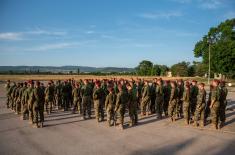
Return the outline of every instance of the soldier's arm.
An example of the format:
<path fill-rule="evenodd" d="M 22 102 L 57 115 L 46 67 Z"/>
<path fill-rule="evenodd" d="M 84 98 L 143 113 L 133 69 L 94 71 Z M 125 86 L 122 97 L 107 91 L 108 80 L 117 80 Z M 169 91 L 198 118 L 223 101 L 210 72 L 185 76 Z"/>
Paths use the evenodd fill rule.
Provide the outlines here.
<path fill-rule="evenodd" d="M 107 95 L 105 101 L 105 109 L 107 110 L 108 103 L 109 99 L 109 95 Z"/>
<path fill-rule="evenodd" d="M 118 94 L 117 97 L 116 101 L 115 110 L 114 111 L 116 112 L 120 105 L 120 94 Z"/>

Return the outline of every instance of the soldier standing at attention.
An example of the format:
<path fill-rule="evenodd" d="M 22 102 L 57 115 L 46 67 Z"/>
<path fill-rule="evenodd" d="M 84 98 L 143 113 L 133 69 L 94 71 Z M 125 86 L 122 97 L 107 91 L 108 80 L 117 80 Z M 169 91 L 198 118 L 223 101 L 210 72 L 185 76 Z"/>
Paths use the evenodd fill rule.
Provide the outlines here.
<path fill-rule="evenodd" d="M 9 91 L 10 93 L 10 86 L 11 88 L 10 84 L 10 80 L 7 80 L 7 82 L 5 86 L 7 99 L 6 104 L 7 108 L 9 108 L 10 96 Z"/>
<path fill-rule="evenodd" d="M 119 124 L 120 122 L 119 127 L 122 131 L 123 130 L 124 118 L 125 110 L 128 99 L 126 97 L 125 92 L 124 92 L 121 84 L 119 84 L 118 87 L 119 93 L 117 95 L 116 103 L 115 108 L 115 112 L 118 116 Z"/>
<path fill-rule="evenodd" d="M 73 103 L 73 112 L 71 113 L 76 113 L 76 111 L 78 111 L 80 115 L 81 113 L 80 109 L 81 110 L 80 96 L 80 92 L 81 92 L 79 83 L 76 83 L 75 86 L 72 91 Z"/>
<path fill-rule="evenodd" d="M 194 121 L 194 126 L 196 126 L 197 128 L 199 119 L 200 117 L 200 126 L 203 127 L 204 127 L 205 119 L 205 114 L 206 98 L 206 92 L 204 88 L 204 83 L 200 83 L 199 86 L 199 92 L 197 96 L 197 101 L 195 114 Z"/>
<path fill-rule="evenodd" d="M 36 86 L 34 90 L 33 91 L 33 95 L 32 93 L 33 97 L 32 96 L 33 100 L 33 112 L 34 118 L 33 116 L 34 121 L 33 119 L 34 125 L 32 126 L 36 128 L 43 127 L 44 116 L 43 111 L 44 113 L 44 92 L 42 88 L 40 87 L 40 83 L 38 80 L 36 83 Z"/>
<path fill-rule="evenodd" d="M 69 96 L 68 91 L 69 91 L 67 85 L 67 81 L 64 81 L 63 85 L 61 89 L 62 99 L 62 104 L 64 111 L 67 111 L 68 110 L 69 102 L 69 98 L 68 100 Z"/>
<path fill-rule="evenodd" d="M 150 98 L 151 93 L 150 95 L 150 89 L 148 81 L 146 81 L 145 80 L 144 85 L 142 92 L 142 96 L 141 109 L 141 116 L 144 117 L 142 116 L 147 115 L 148 117 L 150 110 L 150 101 L 151 103 Z"/>
<path fill-rule="evenodd" d="M 34 85 L 34 81 L 30 80 L 29 83 L 29 88 L 27 90 L 27 101 L 28 105 L 29 117 L 29 123 L 32 124 L 33 124 L 33 97 L 32 93 L 33 95 Z"/>
<path fill-rule="evenodd" d="M 137 125 L 138 121 L 138 110 L 137 95 L 137 90 L 133 88 L 134 86 L 132 82 L 131 83 L 130 85 L 127 85 L 128 93 L 128 106 L 130 119 L 130 123 L 129 126 Z"/>
<path fill-rule="evenodd" d="M 183 110 L 185 122 L 186 125 L 189 125 L 190 121 L 190 87 L 189 82 L 186 82 L 185 88 L 183 94 Z"/>
<path fill-rule="evenodd" d="M 168 113 L 171 118 L 171 121 L 174 122 L 175 120 L 175 112 L 177 101 L 177 90 L 175 81 L 171 81 L 171 91 L 169 103 L 169 108 Z"/>
<path fill-rule="evenodd" d="M 226 87 L 225 86 L 225 81 L 221 81 L 220 86 L 221 95 L 220 100 L 220 107 L 219 114 L 220 122 L 220 126 L 218 127 L 222 128 L 224 125 L 226 118 L 225 112 L 226 110 L 227 102 L 226 98 L 227 98 L 228 91 Z"/>
<path fill-rule="evenodd" d="M 220 101 L 219 101 L 221 96 L 219 95 L 221 95 L 220 90 L 218 86 L 219 82 L 218 80 L 213 80 L 213 86 L 214 88 L 211 95 L 211 103 L 210 107 L 211 111 L 212 123 L 213 126 L 211 126 L 215 129 L 218 129 L 218 123 L 219 115 Z"/>
<path fill-rule="evenodd" d="M 155 104 L 156 108 L 157 116 L 158 119 L 162 119 L 163 105 L 164 96 L 163 91 L 163 86 L 162 81 L 163 80 L 159 79 L 157 81 L 156 92 L 155 90 L 156 94 L 156 99 Z"/>
<path fill-rule="evenodd" d="M 104 122 L 104 111 L 103 107 L 104 109 L 103 98 L 105 97 L 105 93 L 103 89 L 102 90 L 100 81 L 96 81 L 95 84 L 93 95 L 94 104 L 95 114 L 95 115 L 97 122 L 100 122 L 100 118 L 102 122 L 103 120 Z"/>
<path fill-rule="evenodd" d="M 86 117 L 86 112 L 88 116 L 88 119 L 91 119 L 91 112 L 92 96 L 92 89 L 89 83 L 88 82 L 87 78 L 85 81 L 84 79 L 84 84 L 81 90 L 82 100 L 83 114 L 83 118 L 85 121 Z"/>
<path fill-rule="evenodd" d="M 190 102 L 191 112 L 191 113 L 194 117 L 197 101 L 198 90 L 197 83 L 197 82 L 198 81 L 194 80 L 192 82 L 191 90 L 190 88 L 191 93 L 190 91 L 190 96 L 191 102 L 190 100 L 191 104 Z"/>
<path fill-rule="evenodd" d="M 177 109 L 176 107 L 177 111 L 177 117 L 180 118 L 182 117 L 183 109 L 183 101 L 182 101 L 184 89 L 184 85 L 182 79 L 181 79 L 177 81 L 178 85 L 178 98 Z"/>
<path fill-rule="evenodd" d="M 205 112 L 205 121 L 207 121 L 208 116 L 209 118 L 210 112 L 211 98 L 211 95 L 213 90 L 213 86 L 214 85 L 210 84 L 210 88 L 207 102 Z"/>
<path fill-rule="evenodd" d="M 107 115 L 107 120 L 108 126 L 112 126 L 115 120 L 113 119 L 115 119 L 114 116 L 114 111 L 116 100 L 116 96 L 114 92 L 114 88 L 113 87 L 109 87 L 109 89 L 108 87 L 109 93 L 106 97 L 105 103 L 105 107 Z M 113 121 L 112 125 L 111 122 L 111 121 Z"/>
<path fill-rule="evenodd" d="M 171 87 L 169 83 L 169 81 L 165 81 L 165 85 L 163 87 L 164 100 L 163 107 L 165 117 L 169 116 L 168 115 L 168 110 L 170 95 L 171 91 Z"/>
<path fill-rule="evenodd" d="M 45 100 L 46 104 L 45 102 L 46 106 L 46 110 L 47 114 L 50 114 L 52 111 L 52 109 L 54 98 L 53 99 L 54 94 L 53 96 L 54 90 L 54 89 L 52 85 L 51 81 L 49 81 L 47 86 L 45 90 Z"/>
<path fill-rule="evenodd" d="M 57 109 L 60 109 L 62 106 L 62 94 L 61 90 L 62 92 L 62 87 L 61 82 L 59 79 L 56 83 L 55 89 L 55 93 L 56 103 Z"/>

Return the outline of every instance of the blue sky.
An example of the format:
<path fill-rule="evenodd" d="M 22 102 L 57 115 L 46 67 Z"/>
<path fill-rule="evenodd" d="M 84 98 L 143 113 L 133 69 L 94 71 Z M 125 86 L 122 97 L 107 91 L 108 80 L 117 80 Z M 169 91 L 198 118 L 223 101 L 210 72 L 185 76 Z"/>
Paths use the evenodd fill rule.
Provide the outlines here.
<path fill-rule="evenodd" d="M 193 57 L 193 49 L 196 42 L 202 38 L 208 31 L 210 27 L 216 26 L 221 22 L 227 19 L 235 18 L 235 0 L 60 0 L 56 1 L 50 0 L 0 0 L 0 65 L 34 65 L 51 66 L 76 65 L 102 67 L 108 66 L 121 67 L 136 67 L 140 61 L 146 59 L 158 64 L 165 64 L 169 66 L 182 60 L 187 61 L 200 60 Z"/>

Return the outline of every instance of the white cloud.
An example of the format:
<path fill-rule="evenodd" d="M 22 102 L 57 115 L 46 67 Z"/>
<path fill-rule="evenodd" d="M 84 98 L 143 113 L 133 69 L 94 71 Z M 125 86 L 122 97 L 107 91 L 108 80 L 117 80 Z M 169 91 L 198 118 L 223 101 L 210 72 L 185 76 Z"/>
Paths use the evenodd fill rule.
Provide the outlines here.
<path fill-rule="evenodd" d="M 144 13 L 139 15 L 139 17 L 145 18 L 148 19 L 169 19 L 174 17 L 178 17 L 182 16 L 182 13 L 178 11 L 173 11 L 169 12 L 165 12 L 151 13 Z"/>
<path fill-rule="evenodd" d="M 70 48 L 74 46 L 78 45 L 78 43 L 72 42 L 64 42 L 62 43 L 55 43 L 42 45 L 26 49 L 23 51 L 43 51 L 56 50 L 68 48 Z"/>
<path fill-rule="evenodd" d="M 84 33 L 88 34 L 92 34 L 96 32 L 92 31 L 87 31 Z"/>
<path fill-rule="evenodd" d="M 199 0 L 200 7 L 206 9 L 216 9 L 220 7 L 221 7 L 222 3 L 223 5 L 222 0 Z"/>
<path fill-rule="evenodd" d="M 22 33 L 7 32 L 3 33 L 0 33 L 0 40 L 22 40 L 23 38 Z"/>
<path fill-rule="evenodd" d="M 67 32 L 65 31 L 50 31 L 39 29 L 37 30 L 36 30 L 25 32 L 25 34 L 40 35 L 44 35 L 59 36 L 63 36 L 67 34 Z"/>

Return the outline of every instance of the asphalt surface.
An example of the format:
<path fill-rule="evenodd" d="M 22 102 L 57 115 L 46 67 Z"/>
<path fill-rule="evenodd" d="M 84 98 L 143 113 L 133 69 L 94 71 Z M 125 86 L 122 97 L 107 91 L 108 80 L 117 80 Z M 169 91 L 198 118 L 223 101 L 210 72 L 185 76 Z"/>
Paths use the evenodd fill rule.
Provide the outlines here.
<path fill-rule="evenodd" d="M 230 92 L 228 97 L 229 103 L 227 114 L 227 121 L 226 126 L 222 129 L 217 131 L 210 129 L 210 125 L 207 125 L 204 129 L 196 128 L 191 126 L 185 127 L 182 120 L 179 120 L 174 123 L 170 123 L 169 119 L 157 120 L 155 115 L 141 119 L 139 125 L 134 127 L 129 128 L 127 123 L 130 119 L 126 116 L 125 123 L 126 121 L 125 129 L 122 131 L 114 127 L 107 127 L 106 121 L 98 124 L 94 119 L 83 121 L 78 114 L 71 114 L 71 112 L 54 111 L 50 116 L 46 116 L 45 123 L 45 127 L 37 129 L 31 127 L 28 121 L 23 121 L 15 114 L 11 110 L 6 109 L 5 102 L 6 99 L 3 85 L 0 85 L 0 155 L 23 155 L 27 154 L 34 155 L 74 155 L 119 155 L 158 154 L 185 155 L 189 154 L 196 155 L 200 154 L 227 155 L 234 154 L 235 150 L 235 94 L 234 92 Z"/>

